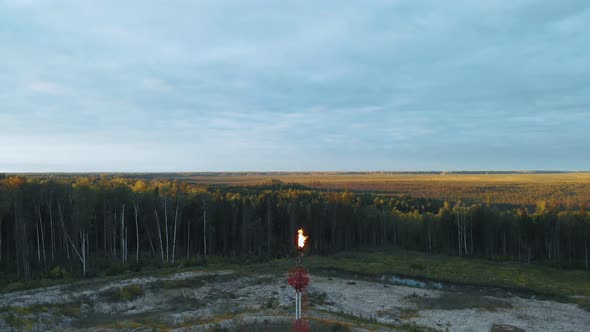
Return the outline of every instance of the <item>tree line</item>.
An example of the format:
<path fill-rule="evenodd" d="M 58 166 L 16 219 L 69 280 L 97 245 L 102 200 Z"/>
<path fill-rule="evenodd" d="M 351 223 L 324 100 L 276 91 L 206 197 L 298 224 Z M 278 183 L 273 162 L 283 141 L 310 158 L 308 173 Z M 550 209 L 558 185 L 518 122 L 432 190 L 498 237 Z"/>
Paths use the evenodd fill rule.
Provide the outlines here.
<path fill-rule="evenodd" d="M 502 210 L 487 204 L 465 204 L 459 200 L 453 202 L 399 195 L 313 190 L 300 185 L 273 181 L 264 185 L 244 187 L 212 187 L 186 182 L 161 179 L 133 179 L 103 176 L 66 178 L 14 176 L 0 179 L 0 264 L 4 273 L 27 279 L 60 265 L 79 275 L 95 274 L 104 260 L 139 264 L 156 260 L 162 264 L 174 264 L 179 260 L 211 256 L 234 256 L 279 257 L 287 255 L 294 250 L 297 228 L 304 227 L 311 238 L 307 250 L 316 254 L 329 254 L 351 249 L 396 247 L 402 249 L 476 257 L 519 260 L 525 262 L 540 261 L 566 267 L 588 268 L 588 244 L 590 240 L 590 215 L 582 204 L 576 210 L 567 210 L 552 202 L 540 201 L 532 212 L 526 207 Z"/>

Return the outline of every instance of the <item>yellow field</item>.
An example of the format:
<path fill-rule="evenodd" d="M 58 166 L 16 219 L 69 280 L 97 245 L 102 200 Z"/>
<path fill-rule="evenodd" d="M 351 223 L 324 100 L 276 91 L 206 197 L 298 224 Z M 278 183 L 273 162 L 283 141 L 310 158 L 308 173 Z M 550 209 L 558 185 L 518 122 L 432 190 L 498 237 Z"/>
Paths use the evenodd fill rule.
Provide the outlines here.
<path fill-rule="evenodd" d="M 327 183 L 371 183 L 394 182 L 437 182 L 502 183 L 583 183 L 590 184 L 590 172 L 574 173 L 530 174 L 526 173 L 512 174 L 458 174 L 454 173 L 444 174 L 388 173 L 360 173 L 338 172 L 268 172 L 262 173 L 178 173 L 178 178 L 188 178 L 194 181 L 209 183 L 244 185 L 259 184 L 275 179 L 285 182 L 294 182 L 308 184 L 319 181 Z"/>
<path fill-rule="evenodd" d="M 260 184 L 275 179 L 285 182 L 294 182 L 314 188 L 323 189 L 374 191 L 412 195 L 422 197 L 449 199 L 467 199 L 481 201 L 489 200 L 496 203 L 525 204 L 533 204 L 540 200 L 555 200 L 564 205 L 570 205 L 590 201 L 590 173 L 576 173 L 532 174 L 521 173 L 515 174 L 423 174 L 401 173 L 378 173 L 314 172 L 301 173 L 291 172 L 271 172 L 267 173 L 205 173 L 175 174 L 171 177 L 192 182 L 207 184 L 221 184 L 235 186 Z"/>
<path fill-rule="evenodd" d="M 532 205 L 542 200 L 553 201 L 569 209 L 577 208 L 582 204 L 590 209 L 590 172 L 564 173 L 506 173 L 502 174 L 466 173 L 417 173 L 383 172 L 209 172 L 207 173 L 112 173 L 104 175 L 138 178 L 165 178 L 210 185 L 249 186 L 267 183 L 274 179 L 284 182 L 294 182 L 311 188 L 327 190 L 367 191 L 394 194 L 408 194 L 416 197 L 435 198 L 445 200 L 467 200 L 471 202 L 486 202 L 516 205 Z M 50 175 L 60 177 L 85 176 L 99 176 L 101 173 L 58 173 L 54 174 L 40 173 L 22 174 L 36 177 Z"/>

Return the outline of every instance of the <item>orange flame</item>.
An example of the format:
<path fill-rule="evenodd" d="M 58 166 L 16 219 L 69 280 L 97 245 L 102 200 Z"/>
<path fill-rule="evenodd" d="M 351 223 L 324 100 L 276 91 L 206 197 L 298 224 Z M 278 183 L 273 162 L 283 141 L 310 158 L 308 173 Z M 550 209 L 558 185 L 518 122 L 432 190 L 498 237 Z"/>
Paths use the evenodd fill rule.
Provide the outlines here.
<path fill-rule="evenodd" d="M 302 228 L 298 230 L 298 247 L 299 249 L 303 249 L 305 245 L 306 239 L 307 241 L 308 236 L 306 236 L 302 233 L 304 232 L 303 228 Z"/>

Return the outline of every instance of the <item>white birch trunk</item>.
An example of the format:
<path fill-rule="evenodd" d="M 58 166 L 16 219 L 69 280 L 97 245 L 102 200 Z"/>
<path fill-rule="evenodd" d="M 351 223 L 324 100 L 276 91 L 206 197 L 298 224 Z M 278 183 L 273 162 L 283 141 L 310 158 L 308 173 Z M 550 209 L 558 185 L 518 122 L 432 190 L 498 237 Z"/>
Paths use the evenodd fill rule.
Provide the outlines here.
<path fill-rule="evenodd" d="M 3 235 L 2 230 L 2 225 L 3 217 L 4 216 L 0 215 L 0 263 L 2 260 L 2 233 Z"/>
<path fill-rule="evenodd" d="M 123 203 L 122 207 L 121 220 L 121 235 L 120 233 L 121 239 L 121 248 L 122 262 L 125 263 L 125 227 L 124 218 L 125 210 L 125 206 Z"/>
<path fill-rule="evenodd" d="M 57 203 L 58 207 L 58 211 L 60 216 L 60 219 L 62 227 L 62 231 L 64 232 L 65 236 L 68 236 L 66 231 L 65 228 L 65 224 L 63 214 L 63 209 L 59 201 Z M 70 259 L 69 246 L 67 246 L 67 241 L 65 241 L 65 244 L 68 261 Z"/>
<path fill-rule="evenodd" d="M 125 227 L 125 261 L 126 263 L 129 258 L 129 227 Z"/>
<path fill-rule="evenodd" d="M 588 251 L 587 241 L 585 241 L 585 263 L 586 271 L 588 271 L 589 270 L 589 266 Z"/>
<path fill-rule="evenodd" d="M 207 242 L 206 233 L 207 235 L 206 228 L 207 223 L 206 218 L 207 212 L 207 208 L 204 208 L 203 215 L 204 224 L 203 225 L 203 239 L 204 253 L 204 257 L 208 256 L 207 255 Z"/>
<path fill-rule="evenodd" d="M 136 202 L 134 206 L 135 213 L 135 217 L 136 235 L 136 262 L 140 261 L 139 260 L 139 241 L 138 222 L 138 205 Z"/>
<path fill-rule="evenodd" d="M 80 233 L 81 243 L 81 253 L 78 251 L 75 244 L 64 229 L 64 233 L 67 240 L 71 245 L 75 253 L 76 253 L 82 263 L 83 273 L 84 278 L 86 275 L 86 251 L 87 233 L 81 231 Z"/>
<path fill-rule="evenodd" d="M 188 219 L 188 223 L 187 228 L 188 226 L 187 233 L 187 262 L 190 258 L 190 219 Z M 1 228 L 0 230 L 1 232 Z"/>
<path fill-rule="evenodd" d="M 467 225 L 464 219 L 463 226 L 463 239 L 464 241 L 463 246 L 465 255 L 469 254 L 468 253 L 467 246 Z"/>
<path fill-rule="evenodd" d="M 161 258 L 162 262 L 164 262 L 164 252 L 163 247 L 162 234 L 160 226 L 159 218 L 157 213 L 157 209 L 154 210 L 157 224 L 158 231 L 158 235 L 160 244 Z"/>
<path fill-rule="evenodd" d="M 39 205 L 38 209 L 39 225 L 40 230 L 41 246 L 41 250 L 43 258 L 44 266 L 48 265 L 47 264 L 46 259 L 45 244 L 44 240 L 45 236 L 45 231 L 44 224 L 42 220 L 40 205 Z"/>
<path fill-rule="evenodd" d="M 37 224 L 35 224 L 36 228 L 37 247 L 38 261 L 39 265 L 41 262 L 40 246 L 39 231 L 39 225 Z"/>
<path fill-rule="evenodd" d="M 268 256 L 271 256 L 271 218 L 272 218 L 271 214 L 270 197 L 267 201 L 267 244 Z"/>
<path fill-rule="evenodd" d="M 174 223 L 173 245 L 172 250 L 172 262 L 174 265 L 175 257 L 175 250 L 176 242 L 177 224 L 178 214 L 179 202 L 177 201 L 175 214 Z"/>
<path fill-rule="evenodd" d="M 87 275 L 86 274 L 86 253 L 87 233 L 85 237 L 83 232 L 81 232 L 81 236 L 82 244 L 81 246 L 82 250 L 82 258 L 81 258 L 83 266 L 83 276 Z"/>
<path fill-rule="evenodd" d="M 52 213 L 52 203 L 51 194 L 50 197 L 48 204 L 49 208 L 50 229 L 51 244 L 51 248 L 52 262 L 56 261 L 55 260 L 55 240 L 54 229 Z"/>
<path fill-rule="evenodd" d="M 106 258 L 107 254 L 107 244 L 106 237 L 107 239 L 106 233 L 107 235 L 106 224 L 106 213 L 105 204 L 103 200 L 103 245 L 104 255 Z"/>
<path fill-rule="evenodd" d="M 114 212 L 113 225 L 113 237 L 111 241 L 112 249 L 113 253 L 113 257 L 116 258 L 117 256 L 117 249 L 116 236 L 117 224 L 116 226 L 117 218 L 117 213 L 116 208 Z"/>
<path fill-rule="evenodd" d="M 456 216 L 457 220 L 457 225 L 458 235 L 457 240 L 458 238 L 458 248 L 459 254 L 461 257 L 462 253 L 461 243 L 462 244 L 461 234 L 460 219 L 460 215 L 458 211 Z"/>
<path fill-rule="evenodd" d="M 166 197 L 164 201 L 165 223 L 165 227 L 166 253 L 166 262 L 169 262 L 169 243 L 168 224 L 167 204 L 167 200 Z"/>

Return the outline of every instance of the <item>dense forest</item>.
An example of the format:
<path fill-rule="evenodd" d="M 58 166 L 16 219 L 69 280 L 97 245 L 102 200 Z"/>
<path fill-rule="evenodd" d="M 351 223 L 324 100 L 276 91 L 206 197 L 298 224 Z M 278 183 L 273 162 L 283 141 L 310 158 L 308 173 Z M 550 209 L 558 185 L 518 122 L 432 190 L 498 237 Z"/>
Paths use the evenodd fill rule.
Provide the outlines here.
<path fill-rule="evenodd" d="M 310 237 L 308 252 L 322 255 L 359 248 L 394 248 L 465 256 L 547 263 L 565 267 L 588 269 L 588 247 L 590 240 L 590 215 L 582 202 L 572 210 L 551 201 L 538 201 L 534 210 L 524 206 L 514 209 L 501 209 L 491 204 L 466 204 L 460 201 L 448 201 L 399 195 L 341 191 L 322 191 L 276 180 L 262 185 L 242 187 L 208 186 L 166 179 L 143 179 L 106 176 L 62 178 L 48 176 L 0 176 L 0 265 L 5 276 L 26 279 L 42 276 L 58 267 L 80 276 L 95 275 L 111 263 L 132 264 L 155 263 L 165 265 L 213 256 L 272 258 L 289 255 L 293 249 L 297 229 L 303 226 Z"/>

